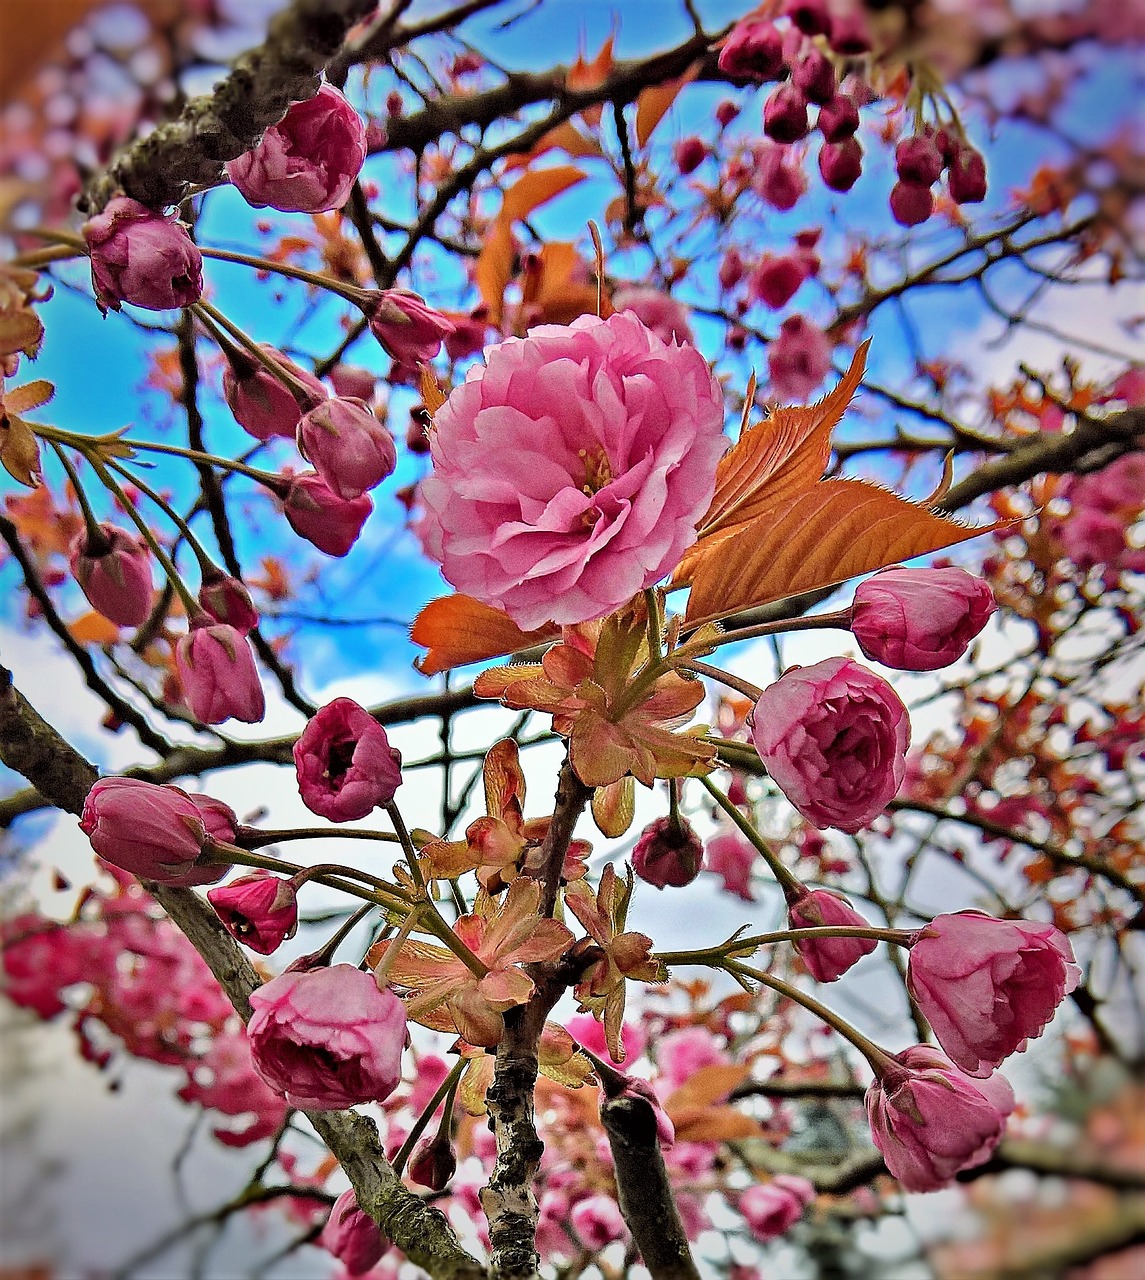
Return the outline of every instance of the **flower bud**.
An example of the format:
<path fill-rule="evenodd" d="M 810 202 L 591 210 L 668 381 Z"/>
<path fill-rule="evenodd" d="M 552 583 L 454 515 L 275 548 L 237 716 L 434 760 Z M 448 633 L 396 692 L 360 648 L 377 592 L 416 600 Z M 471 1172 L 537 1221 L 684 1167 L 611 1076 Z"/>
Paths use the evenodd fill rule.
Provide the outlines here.
<path fill-rule="evenodd" d="M 253 652 L 247 638 L 232 625 L 208 622 L 206 615 L 192 622 L 190 631 L 177 642 L 175 656 L 176 666 L 191 714 L 203 724 L 220 724 L 233 717 L 248 724 L 261 721 L 265 713 L 265 697 L 256 669 Z"/>
<path fill-rule="evenodd" d="M 93 286 L 101 311 L 118 310 L 124 301 L 153 311 L 185 307 L 197 301 L 202 293 L 202 259 L 185 226 L 173 215 L 157 213 L 131 197 L 121 196 L 112 199 L 103 211 L 84 223 L 82 233 L 90 253 Z"/>
<path fill-rule="evenodd" d="M 236 421 L 254 438 L 264 441 L 276 436 L 293 438 L 303 410 L 291 389 L 258 361 L 242 352 L 236 352 L 229 359 L 223 374 L 223 395 Z M 261 349 L 290 376 L 308 389 L 315 403 L 326 399 L 328 393 L 319 379 L 297 365 L 269 344 L 260 344 Z"/>
<path fill-rule="evenodd" d="M 780 1175 L 767 1184 L 758 1184 L 749 1188 L 740 1196 L 737 1207 L 744 1218 L 752 1235 L 760 1242 L 767 1242 L 783 1235 L 802 1217 L 806 1205 L 815 1199 L 816 1193 L 813 1185 L 808 1179 L 795 1175 Z"/>
<path fill-rule="evenodd" d="M 790 210 L 806 192 L 808 183 L 801 164 L 790 158 L 784 146 L 766 142 L 759 151 L 752 184 L 754 189 L 767 204 L 782 212 Z"/>
<path fill-rule="evenodd" d="M 800 90 L 807 101 L 822 106 L 829 102 L 834 97 L 837 86 L 837 78 L 834 66 L 828 57 L 818 48 L 812 47 L 794 67 L 792 73 L 792 83 Z"/>
<path fill-rule="evenodd" d="M 816 981 L 823 983 L 835 981 L 864 956 L 875 950 L 877 943 L 873 938 L 846 937 L 795 940 L 794 944 L 808 970 Z M 789 896 L 789 922 L 792 929 L 812 928 L 826 926 L 869 927 L 869 922 L 852 909 L 844 896 L 825 889 L 805 890 L 801 893 L 792 892 Z"/>
<path fill-rule="evenodd" d="M 708 152 L 707 146 L 701 138 L 693 135 L 677 141 L 673 149 L 673 155 L 677 168 L 681 175 L 688 175 L 694 172 L 703 162 L 707 156 Z"/>
<path fill-rule="evenodd" d="M 718 63 L 719 69 L 729 76 L 763 82 L 777 79 L 784 69 L 782 36 L 771 21 L 750 18 L 738 23 L 727 38 L 720 52 Z"/>
<path fill-rule="evenodd" d="M 777 255 L 765 252 L 753 272 L 750 281 L 751 294 L 771 309 L 778 310 L 787 304 L 805 281 L 808 275 L 807 264 L 802 258 L 793 254 Z"/>
<path fill-rule="evenodd" d="M 825 333 L 801 315 L 793 315 L 784 320 L 778 336 L 768 347 L 768 365 L 771 391 L 778 399 L 797 402 L 807 400 L 820 385 L 831 368 L 831 347 Z"/>
<path fill-rule="evenodd" d="M 213 571 L 204 574 L 198 595 L 199 602 L 207 614 L 217 622 L 230 625 L 245 636 L 258 625 L 259 616 L 249 592 L 242 582 L 214 567 Z"/>
<path fill-rule="evenodd" d="M 349 500 L 340 498 L 316 472 L 304 472 L 291 478 L 282 501 L 285 516 L 294 531 L 327 555 L 341 557 L 347 555 L 359 536 L 363 526 L 373 509 L 372 499 L 364 494 Z"/>
<path fill-rule="evenodd" d="M 298 447 L 334 493 L 346 500 L 357 498 L 389 476 L 396 466 L 397 456 L 393 438 L 364 401 L 343 397 L 334 397 L 319 404 L 302 416 L 297 431 Z"/>
<path fill-rule="evenodd" d="M 704 851 L 702 842 L 686 819 L 679 816 L 675 822 L 670 818 L 657 819 L 645 827 L 632 852 L 632 866 L 637 876 L 661 890 L 667 886 L 681 887 L 691 883 L 699 873 Z"/>
<path fill-rule="evenodd" d="M 365 368 L 338 363 L 330 372 L 329 376 L 337 396 L 362 400 L 369 404 L 373 401 L 377 386 L 377 377 L 373 372 Z"/>
<path fill-rule="evenodd" d="M 411 365 L 432 360 L 440 351 L 443 339 L 454 331 L 454 325 L 441 313 L 428 306 L 417 294 L 401 289 L 373 292 L 362 308 L 376 339 L 399 364 Z"/>
<path fill-rule="evenodd" d="M 920 569 L 892 568 L 873 575 L 857 587 L 851 613 L 851 629 L 865 656 L 895 669 L 915 671 L 935 671 L 959 659 L 995 611 L 996 606 L 989 584 L 957 567 Z"/>
<path fill-rule="evenodd" d="M 457 1161 L 449 1135 L 440 1132 L 433 1137 L 424 1139 L 415 1147 L 408 1164 L 408 1175 L 411 1181 L 437 1192 L 444 1190 L 456 1171 Z"/>
<path fill-rule="evenodd" d="M 970 146 L 961 146 L 957 150 L 949 166 L 948 183 L 951 198 L 958 204 L 978 203 L 984 200 L 987 192 L 987 178 L 985 162 L 981 154 Z"/>
<path fill-rule="evenodd" d="M 297 928 L 298 915 L 295 891 L 290 881 L 272 875 L 265 871 L 257 870 L 226 885 L 208 891 L 207 897 L 227 931 L 237 940 L 259 954 L 269 955 L 287 938 L 292 937 Z"/>
<path fill-rule="evenodd" d="M 69 552 L 69 562 L 72 572 L 88 601 L 97 612 L 118 625 L 140 627 L 150 615 L 153 593 L 150 552 L 143 541 L 109 523 L 100 523 L 94 530 L 82 529 L 73 540 Z"/>
<path fill-rule="evenodd" d="M 909 227 L 923 223 L 932 215 L 934 207 L 934 197 L 929 187 L 899 180 L 893 187 L 890 194 L 890 207 L 895 220 L 902 226 Z"/>
<path fill-rule="evenodd" d="M 347 1275 L 353 1277 L 365 1274 L 373 1269 L 387 1251 L 388 1245 L 376 1223 L 359 1208 L 354 1190 L 350 1189 L 340 1194 L 318 1240 L 322 1247 L 339 1259 Z"/>
<path fill-rule="evenodd" d="M 933 138 L 925 135 L 915 135 L 898 141 L 895 153 L 895 166 L 897 175 L 903 182 L 928 187 L 938 180 L 943 167 L 942 155 Z"/>
<path fill-rule="evenodd" d="M 802 138 L 807 134 L 809 126 L 807 108 L 807 100 L 801 90 L 792 83 L 785 83 L 774 89 L 765 102 L 763 118 L 764 132 L 773 140 L 782 143 L 791 143 Z"/>
<path fill-rule="evenodd" d="M 282 119 L 267 131 L 257 146 L 225 166 L 229 179 L 251 206 L 258 208 L 269 206 L 287 212 L 316 213 L 341 208 L 346 202 L 366 157 L 365 125 L 341 91 L 324 82 L 314 97 L 291 105 Z"/>
<path fill-rule="evenodd" d="M 819 112 L 817 125 L 827 143 L 837 143 L 853 136 L 858 129 L 860 121 L 858 109 L 853 99 L 845 94 L 837 93 L 822 106 Z"/>
<path fill-rule="evenodd" d="M 401 753 L 390 745 L 384 729 L 365 709 L 351 699 L 342 696 L 319 710 L 310 720 L 292 749 L 301 798 L 310 810 L 337 823 L 365 818 L 374 808 L 391 803 L 401 780 Z"/>
<path fill-rule="evenodd" d="M 830 189 L 841 192 L 849 191 L 861 175 L 863 151 L 861 145 L 855 137 L 847 137 L 840 141 L 832 141 L 824 144 L 819 152 L 818 166 L 824 182 Z"/>
<path fill-rule="evenodd" d="M 792 20 L 793 25 L 806 35 L 813 36 L 822 34 L 829 35 L 832 28 L 832 19 L 825 0 L 784 0 L 781 13 Z"/>

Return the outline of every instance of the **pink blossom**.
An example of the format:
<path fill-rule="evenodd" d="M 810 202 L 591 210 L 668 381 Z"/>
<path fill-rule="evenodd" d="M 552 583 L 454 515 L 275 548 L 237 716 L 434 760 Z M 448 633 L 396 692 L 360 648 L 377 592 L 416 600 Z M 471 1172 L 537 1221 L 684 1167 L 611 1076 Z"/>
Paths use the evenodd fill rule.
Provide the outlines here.
<path fill-rule="evenodd" d="M 269 206 L 288 212 L 316 213 L 339 208 L 346 202 L 366 157 L 365 125 L 339 89 L 324 83 L 313 98 L 293 104 L 278 123 L 269 129 L 255 148 L 225 165 L 229 179 L 250 205 L 259 208 Z"/>
<path fill-rule="evenodd" d="M 841 937 L 823 938 L 797 940 L 794 944 L 808 970 L 816 981 L 823 983 L 835 981 L 864 956 L 875 950 L 877 944 L 874 938 Z M 826 926 L 869 927 L 869 922 L 851 907 L 844 897 L 830 890 L 816 888 L 794 896 L 789 901 L 789 922 L 792 929 L 812 928 Z"/>
<path fill-rule="evenodd" d="M 228 624 L 244 635 L 248 633 L 258 625 L 259 618 L 248 590 L 243 583 L 217 569 L 205 571 L 198 595 L 199 602 L 207 614 L 217 622 Z"/>
<path fill-rule="evenodd" d="M 809 399 L 831 369 L 831 344 L 821 329 L 801 315 L 793 315 L 784 320 L 778 336 L 767 348 L 771 393 L 779 400 L 801 402 Z"/>
<path fill-rule="evenodd" d="M 755 901 L 751 888 L 752 874 L 758 851 L 740 832 L 729 828 L 718 833 L 706 840 L 704 870 L 715 873 L 723 878 L 725 890 L 747 901 Z"/>
<path fill-rule="evenodd" d="M 344 500 L 357 498 L 389 476 L 396 466 L 397 456 L 393 438 L 364 401 L 345 397 L 334 397 L 321 402 L 301 416 L 297 430 L 298 447 L 333 493 Z"/>
<path fill-rule="evenodd" d="M 602 1249 L 614 1241 L 624 1238 L 627 1230 L 618 1206 L 611 1196 L 600 1193 L 581 1200 L 573 1207 L 570 1216 L 572 1225 L 584 1248 L 594 1252 Z"/>
<path fill-rule="evenodd" d="M 453 360 L 460 360 L 480 353 L 485 347 L 490 327 L 487 307 L 481 303 L 471 314 L 453 313 L 448 318 L 453 326 L 453 331 L 445 336 L 444 343 L 448 356 Z"/>
<path fill-rule="evenodd" d="M 264 955 L 271 954 L 287 938 L 292 937 L 297 928 L 298 916 L 296 896 L 291 882 L 261 870 L 256 870 L 223 886 L 208 891 L 207 897 L 228 932 L 252 950 Z"/>
<path fill-rule="evenodd" d="M 428 306 L 420 296 L 407 290 L 394 289 L 372 293 L 362 307 L 373 333 L 383 347 L 399 364 L 411 366 L 430 361 L 439 353 L 443 340 L 453 333 L 455 326 L 444 314 Z"/>
<path fill-rule="evenodd" d="M 1060 538 L 1067 555 L 1083 573 L 1099 565 L 1117 566 L 1126 548 L 1125 525 L 1117 516 L 1094 507 L 1081 506 L 1076 508 L 1060 524 Z"/>
<path fill-rule="evenodd" d="M 654 821 L 646 827 L 637 841 L 632 854 L 632 866 L 637 876 L 660 889 L 669 885 L 681 887 L 691 883 L 699 873 L 704 850 L 702 842 L 686 819 L 681 818 L 674 824 L 670 818 L 662 818 Z"/>
<path fill-rule="evenodd" d="M 304 472 L 290 478 L 282 498 L 284 513 L 293 530 L 327 555 L 341 557 L 347 555 L 360 535 L 363 526 L 373 509 L 373 502 L 366 493 L 348 500 L 341 497 L 315 472 Z"/>
<path fill-rule="evenodd" d="M 203 287 L 201 254 L 175 215 L 162 215 L 126 195 L 113 198 L 102 212 L 87 221 L 81 229 L 90 253 L 93 285 L 100 310 L 119 310 L 123 301 L 154 311 L 188 306 L 200 299 Z"/>
<path fill-rule="evenodd" d="M 590 1014 L 574 1014 L 565 1021 L 565 1026 L 575 1040 L 597 1056 L 617 1067 L 621 1064 L 613 1060 L 606 1043 L 603 1024 Z M 646 1037 L 638 1026 L 626 1022 L 622 1025 L 620 1038 L 624 1051 L 624 1061 L 631 1061 L 640 1056 L 645 1047 Z"/>
<path fill-rule="evenodd" d="M 369 369 L 339 363 L 330 370 L 329 378 L 338 396 L 362 400 L 369 403 L 373 400 L 377 384 L 377 376 Z"/>
<path fill-rule="evenodd" d="M 150 552 L 143 541 L 109 523 L 100 523 L 94 530 L 84 529 L 77 534 L 69 549 L 69 562 L 72 572 L 92 607 L 109 620 L 121 626 L 141 627 L 151 613 L 153 590 Z"/>
<path fill-rule="evenodd" d="M 195 867 L 209 834 L 205 820 L 206 796 L 199 801 L 175 786 L 154 784 L 135 778 L 114 777 L 97 780 L 85 798 L 80 826 L 89 839 L 96 854 L 109 863 L 139 877 L 166 883 L 205 883 L 199 874 L 204 873 L 212 880 L 217 879 L 227 870 L 223 863 Z M 209 804 L 231 811 L 215 800 Z"/>
<path fill-rule="evenodd" d="M 415 1115 L 420 1115 L 426 1108 L 439 1087 L 449 1074 L 450 1066 L 446 1060 L 435 1054 L 420 1054 L 417 1059 L 415 1074 L 408 1098 L 408 1105 Z"/>
<path fill-rule="evenodd" d="M 934 196 L 929 187 L 912 182 L 898 181 L 892 188 L 889 199 L 890 208 L 895 221 L 906 228 L 918 225 L 928 220 L 934 210 Z"/>
<path fill-rule="evenodd" d="M 981 153 L 971 146 L 959 146 L 950 162 L 948 176 L 948 183 L 951 199 L 959 204 L 980 203 L 985 199 L 988 187 L 988 182 L 985 161 Z"/>
<path fill-rule="evenodd" d="M 101 941 L 93 926 L 77 921 L 65 925 L 43 918 L 31 911 L 0 922 L 0 956 L 3 968 L 3 995 L 17 1006 L 33 1010 L 41 1019 L 48 1020 L 68 1008 L 59 995 L 67 987 L 91 979 L 93 943 L 97 948 Z"/>
<path fill-rule="evenodd" d="M 857 106 L 851 97 L 842 93 L 836 93 L 819 111 L 817 125 L 827 143 L 839 143 L 853 136 L 858 128 L 860 120 Z"/>
<path fill-rule="evenodd" d="M 750 278 L 750 288 L 753 296 L 772 309 L 782 308 L 792 298 L 809 275 L 808 264 L 802 255 L 792 254 L 777 255 L 766 252 L 760 259 Z"/>
<path fill-rule="evenodd" d="M 854 136 L 824 143 L 820 150 L 818 164 L 823 181 L 830 189 L 841 192 L 849 191 L 861 175 L 863 150 L 860 143 Z"/>
<path fill-rule="evenodd" d="M 770 141 L 764 141 L 756 146 L 753 188 L 769 205 L 780 211 L 789 211 L 807 191 L 808 181 L 802 165 L 789 147 Z"/>
<path fill-rule="evenodd" d="M 207 614 L 192 622 L 191 630 L 177 641 L 175 656 L 176 666 L 191 713 L 202 724 L 219 724 L 233 717 L 248 724 L 261 721 L 265 713 L 265 698 L 255 665 L 254 655 L 247 637 L 230 625 L 210 622 Z"/>
<path fill-rule="evenodd" d="M 718 63 L 720 70 L 729 76 L 762 82 L 776 79 L 784 68 L 782 36 L 772 22 L 757 18 L 747 18 L 736 24 L 721 48 Z"/>
<path fill-rule="evenodd" d="M 961 1070 L 975 1077 L 985 1077 L 1008 1056 L 1025 1048 L 1029 1039 L 1039 1037 L 1065 995 L 1077 985 L 1079 972 L 1069 940 L 1054 926 L 1021 920 L 1001 920 L 975 910 L 940 915 L 920 932 L 911 950 L 907 986 L 944 1050 Z"/>
<path fill-rule="evenodd" d="M 769 1183 L 752 1186 L 739 1197 L 738 1207 L 753 1236 L 762 1243 L 783 1236 L 802 1216 L 806 1205 L 814 1200 L 816 1193 L 813 1185 L 805 1177 L 780 1175 Z"/>
<path fill-rule="evenodd" d="M 782 14 L 790 18 L 795 26 L 803 33 L 811 36 L 823 34 L 830 35 L 832 27 L 832 19 L 826 0 L 784 0 L 781 10 Z"/>
<path fill-rule="evenodd" d="M 1092 508 L 1111 513 L 1135 514 L 1145 507 L 1145 452 L 1135 451 L 1124 455 L 1105 467 L 1077 479 L 1070 488 L 1069 497 L 1074 508 Z"/>
<path fill-rule="evenodd" d="M 697 136 L 692 135 L 679 140 L 673 147 L 673 157 L 680 174 L 686 176 L 695 171 L 706 158 L 708 154 L 708 148 L 704 141 Z"/>
<path fill-rule="evenodd" d="M 788 82 L 780 85 L 772 91 L 764 105 L 764 130 L 768 137 L 779 143 L 788 144 L 799 140 L 807 134 L 809 127 L 807 100 L 802 91 L 794 83 Z"/>
<path fill-rule="evenodd" d="M 753 710 L 752 739 L 770 775 L 798 811 L 813 825 L 821 829 L 831 826 L 853 833 L 868 825 L 895 795 L 903 779 L 910 728 L 906 708 L 887 682 L 851 659 L 833 658 L 805 668 L 792 669 L 764 691 Z"/>
<path fill-rule="evenodd" d="M 692 346 L 667 346 L 631 314 L 620 312 L 605 320 L 584 316 L 567 326 L 544 326 L 488 349 L 485 367 L 475 366 L 437 414 L 431 445 L 435 471 L 420 487 L 426 511 L 422 536 L 453 586 L 507 612 L 519 626 L 531 630 L 549 621 L 574 624 L 603 617 L 669 572 L 692 541 L 713 494 L 716 464 L 726 447 L 721 392 L 702 356 Z"/>
<path fill-rule="evenodd" d="M 239 1148 L 272 1136 L 284 1120 L 286 1109 L 285 1101 L 267 1087 L 252 1067 L 249 1044 L 245 1028 L 240 1026 L 219 1032 L 202 1055 L 186 1064 L 188 1080 L 177 1093 L 185 1102 L 197 1104 L 228 1117 L 247 1117 L 246 1124 L 213 1127 L 212 1134 L 223 1145 Z"/>
<path fill-rule="evenodd" d="M 253 1065 L 267 1084 L 299 1109 L 332 1110 L 386 1098 L 400 1082 L 402 1053 L 406 1037 L 406 1014 L 401 1001 L 388 989 L 380 989 L 373 975 L 345 963 L 312 970 L 288 970 L 255 991 L 249 999 L 254 1012 L 248 1025 Z"/>
<path fill-rule="evenodd" d="M 669 294 L 655 287 L 629 284 L 615 290 L 612 300 L 615 311 L 630 311 L 650 330 L 665 343 L 695 343 L 689 322 L 687 309 Z"/>
<path fill-rule="evenodd" d="M 321 1245 L 341 1261 L 348 1276 L 362 1275 L 374 1268 L 389 1246 L 376 1223 L 359 1208 L 354 1189 L 349 1189 L 340 1195 L 334 1205 L 319 1239 Z"/>
<path fill-rule="evenodd" d="M 900 670 L 923 671 L 939 670 L 960 658 L 996 609 L 990 585 L 957 567 L 919 569 L 893 568 L 883 571 L 862 582 L 856 590 L 852 608 L 851 629 L 865 657 Z"/>
<path fill-rule="evenodd" d="M 706 1028 L 694 1026 L 671 1032 L 661 1038 L 656 1046 L 656 1058 L 661 1077 L 670 1092 L 681 1087 L 699 1070 L 705 1066 L 726 1064 L 729 1060 L 726 1052 Z"/>
<path fill-rule="evenodd" d="M 960 1071 L 937 1049 L 918 1044 L 895 1056 L 867 1090 L 866 1107 L 873 1140 L 891 1172 L 909 1191 L 932 1191 L 948 1185 L 959 1171 L 976 1166 L 987 1160 L 1002 1137 L 1015 1100 L 1008 1082 L 998 1074 L 983 1080 L 972 1080 Z"/>
<path fill-rule="evenodd" d="M 228 406 L 239 425 L 256 439 L 264 441 L 276 436 L 293 439 L 303 411 L 294 393 L 284 381 L 277 377 L 260 362 L 244 353 L 235 353 L 229 359 L 223 373 L 223 394 Z M 319 379 L 296 364 L 269 344 L 259 344 L 267 357 L 282 368 L 289 377 L 302 385 L 315 402 L 326 400 L 328 392 Z"/>
<path fill-rule="evenodd" d="M 343 696 L 324 706 L 312 717 L 295 744 L 293 751 L 300 794 L 308 809 L 337 823 L 365 818 L 374 808 L 391 803 L 401 780 L 401 753 L 389 744 L 385 730 L 362 706 Z"/>

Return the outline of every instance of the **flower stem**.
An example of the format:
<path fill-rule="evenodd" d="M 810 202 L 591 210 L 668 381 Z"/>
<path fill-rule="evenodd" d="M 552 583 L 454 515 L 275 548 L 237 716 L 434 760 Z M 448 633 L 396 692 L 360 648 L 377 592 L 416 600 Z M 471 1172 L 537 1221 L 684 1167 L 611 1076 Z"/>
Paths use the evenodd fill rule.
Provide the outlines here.
<path fill-rule="evenodd" d="M 795 874 L 786 867 L 767 841 L 759 834 L 750 822 L 720 789 L 713 784 L 708 777 L 698 779 L 719 806 L 731 819 L 736 826 L 761 854 L 778 882 L 785 892 L 790 890 L 799 893 L 803 891 L 802 883 Z"/>
<path fill-rule="evenodd" d="M 428 1125 L 439 1104 L 449 1095 L 450 1100 L 447 1116 L 451 1110 L 452 1098 L 467 1060 L 463 1058 L 459 1058 L 416 1120 L 407 1137 L 396 1154 L 392 1162 L 394 1173 L 400 1178 L 406 1163 L 416 1143 Z"/>
<path fill-rule="evenodd" d="M 201 255 L 205 257 L 251 267 L 257 270 L 278 274 L 301 281 L 337 294 L 357 306 L 362 291 L 335 279 L 301 268 L 236 251 L 200 247 Z"/>
<path fill-rule="evenodd" d="M 687 951 L 655 953 L 653 958 L 667 965 L 691 964 L 721 967 L 726 959 L 747 955 L 762 947 L 780 943 L 827 938 L 871 938 L 891 944 L 910 947 L 918 931 L 910 930 L 884 929 L 870 926 L 813 926 L 804 928 L 780 930 L 762 934 L 732 939 L 716 947 Z"/>
<path fill-rule="evenodd" d="M 715 680 L 735 690 L 755 703 L 762 694 L 763 690 L 752 683 L 714 666 L 694 659 L 680 658 L 678 650 L 667 662 L 674 668 L 688 670 Z"/>
<path fill-rule="evenodd" d="M 676 650 L 677 654 L 685 657 L 700 656 L 716 647 L 745 640 L 800 630 L 831 628 L 849 630 L 851 613 L 849 608 L 831 613 L 776 620 L 742 628 L 733 629 L 698 640 L 694 637 Z"/>

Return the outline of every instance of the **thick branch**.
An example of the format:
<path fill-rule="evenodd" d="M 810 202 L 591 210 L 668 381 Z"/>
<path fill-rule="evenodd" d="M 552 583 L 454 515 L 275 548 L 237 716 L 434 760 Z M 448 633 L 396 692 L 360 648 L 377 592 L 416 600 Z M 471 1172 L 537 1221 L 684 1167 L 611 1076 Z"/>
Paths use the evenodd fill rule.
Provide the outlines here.
<path fill-rule="evenodd" d="M 243 55 L 211 93 L 189 100 L 176 120 L 165 123 L 121 151 L 108 168 L 90 183 L 79 203 L 82 211 L 96 213 L 121 191 L 156 209 L 180 203 L 191 185 L 212 186 L 221 180 L 223 163 L 250 151 L 268 127 L 280 120 L 292 102 L 310 99 L 317 93 L 320 73 L 341 47 L 349 28 L 376 8 L 376 0 L 296 0 L 270 21 L 266 42 Z"/>
<path fill-rule="evenodd" d="M 645 1098 L 625 1092 L 618 1097 L 602 1101 L 600 1114 L 613 1157 L 620 1209 L 646 1266 L 654 1280 L 699 1280 L 699 1273 L 692 1258 L 687 1235 L 676 1205 L 659 1142 L 653 1105 Z"/>

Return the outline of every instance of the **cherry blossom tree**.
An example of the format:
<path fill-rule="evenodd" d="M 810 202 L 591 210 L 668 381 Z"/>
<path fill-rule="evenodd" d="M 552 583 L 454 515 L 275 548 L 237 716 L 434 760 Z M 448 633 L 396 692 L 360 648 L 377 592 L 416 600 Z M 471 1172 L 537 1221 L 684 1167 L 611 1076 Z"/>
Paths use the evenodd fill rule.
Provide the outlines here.
<path fill-rule="evenodd" d="M 580 28 L 556 0 L 288 0 L 280 4 L 155 0 L 133 6 L 62 5 L 10 73 L 0 153 L 0 416 L 7 635 L 22 642 L 0 674 L 1 817 L 12 852 L 0 930 L 8 1002 L 69 1030 L 93 1073 L 145 1061 L 244 1168 L 244 1186 L 115 1262 L 126 1277 L 197 1241 L 203 1275 L 307 1265 L 309 1274 L 459 1277 L 873 1274 L 872 1228 L 936 1274 L 1126 1276 L 1142 1262 L 1141 1007 L 1145 371 L 1132 357 L 1139 316 L 1142 161 L 1126 96 L 1142 36 L 1132 6 L 778 0 L 585 7 Z M 100 710 L 101 734 L 59 702 L 44 671 L 68 669 Z M 973 1229 L 944 1240 L 924 1196 L 946 1188 Z M 265 1257 L 235 1253 L 230 1224 L 273 1220 Z M 80 884 L 58 870 L 77 821 L 87 852 Z M 1051 1216 L 1043 1179 L 1066 1179 L 1066 1208 Z"/>

